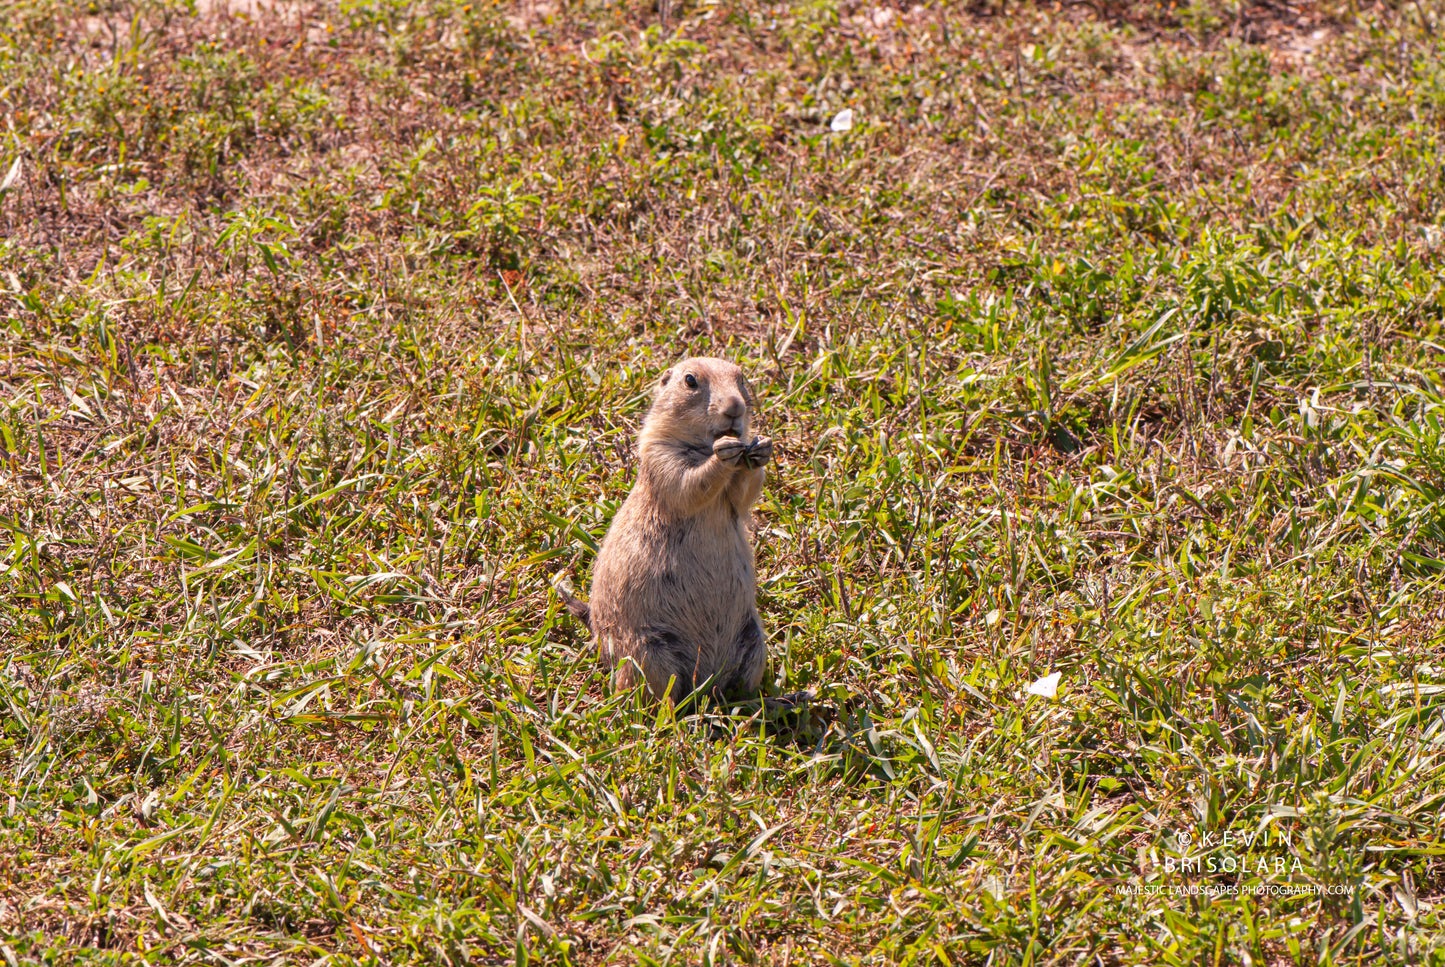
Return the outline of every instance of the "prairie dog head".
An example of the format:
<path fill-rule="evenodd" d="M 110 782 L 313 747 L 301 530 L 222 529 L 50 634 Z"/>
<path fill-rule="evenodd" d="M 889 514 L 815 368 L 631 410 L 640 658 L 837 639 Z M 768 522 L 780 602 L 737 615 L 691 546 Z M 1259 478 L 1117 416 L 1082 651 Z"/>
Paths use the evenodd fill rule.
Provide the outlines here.
<path fill-rule="evenodd" d="M 710 450 L 716 438 L 734 436 L 746 443 L 752 440 L 750 421 L 755 398 L 740 368 L 726 360 L 696 356 L 681 361 L 662 374 L 654 385 L 654 399 L 646 418 L 640 442 L 665 441 Z"/>

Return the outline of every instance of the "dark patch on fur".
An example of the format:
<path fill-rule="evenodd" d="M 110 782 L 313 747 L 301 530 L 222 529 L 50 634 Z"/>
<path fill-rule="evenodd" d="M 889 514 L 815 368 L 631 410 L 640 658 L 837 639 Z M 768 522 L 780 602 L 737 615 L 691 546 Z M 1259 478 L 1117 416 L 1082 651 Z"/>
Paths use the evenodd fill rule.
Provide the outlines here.
<path fill-rule="evenodd" d="M 741 665 L 747 665 L 765 647 L 764 633 L 757 616 L 753 615 L 748 618 L 741 630 L 737 644 Z"/>
<path fill-rule="evenodd" d="M 670 675 L 676 676 L 672 691 L 673 702 L 679 702 L 694 690 L 692 670 L 698 660 L 698 649 L 690 645 L 671 631 L 654 631 L 645 639 L 644 646 L 654 660 L 660 660 Z"/>
<path fill-rule="evenodd" d="M 745 622 L 734 645 L 734 653 L 737 657 L 737 666 L 717 690 L 721 693 L 733 693 L 745 686 L 744 676 L 746 671 L 755 661 L 765 646 L 764 632 L 756 615 L 749 617 Z"/>
<path fill-rule="evenodd" d="M 679 449 L 692 461 L 692 466 L 698 466 L 705 462 L 713 456 L 713 450 L 711 446 L 702 446 L 687 444 L 682 444 Z"/>

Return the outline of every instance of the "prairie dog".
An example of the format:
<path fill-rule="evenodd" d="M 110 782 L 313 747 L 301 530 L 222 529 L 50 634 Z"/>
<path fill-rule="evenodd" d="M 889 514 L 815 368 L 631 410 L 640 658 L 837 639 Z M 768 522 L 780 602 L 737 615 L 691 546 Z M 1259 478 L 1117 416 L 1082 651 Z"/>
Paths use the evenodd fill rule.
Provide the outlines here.
<path fill-rule="evenodd" d="M 754 555 L 747 528 L 772 455 L 772 441 L 754 435 L 750 425 L 755 398 L 739 367 L 727 361 L 711 358 L 688 358 L 659 376 L 638 442 L 639 471 L 634 487 L 611 523 L 595 564 L 589 604 L 564 595 L 569 608 L 586 622 L 596 638 L 602 658 L 615 668 L 615 686 L 628 689 L 643 677 L 652 695 L 679 701 L 705 685 L 716 698 L 737 691 L 755 692 L 761 683 L 766 655 L 764 632 L 757 613 Z"/>

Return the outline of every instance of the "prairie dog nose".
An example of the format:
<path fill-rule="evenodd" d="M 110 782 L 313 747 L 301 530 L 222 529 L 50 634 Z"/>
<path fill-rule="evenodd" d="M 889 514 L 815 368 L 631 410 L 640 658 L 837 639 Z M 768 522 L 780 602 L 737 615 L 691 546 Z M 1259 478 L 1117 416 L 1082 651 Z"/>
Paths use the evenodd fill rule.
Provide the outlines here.
<path fill-rule="evenodd" d="M 723 416 L 735 420 L 743 415 L 746 409 L 746 404 L 740 396 L 733 396 L 727 400 L 725 405 L 721 412 Z"/>

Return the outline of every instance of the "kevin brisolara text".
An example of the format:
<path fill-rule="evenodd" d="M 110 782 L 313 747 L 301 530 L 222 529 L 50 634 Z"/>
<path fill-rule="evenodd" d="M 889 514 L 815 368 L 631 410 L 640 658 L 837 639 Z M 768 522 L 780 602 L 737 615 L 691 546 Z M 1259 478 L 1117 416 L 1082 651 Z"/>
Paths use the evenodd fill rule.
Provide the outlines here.
<path fill-rule="evenodd" d="M 1161 864 L 1165 873 L 1237 873 L 1261 875 L 1303 874 L 1303 864 L 1297 855 L 1248 855 L 1241 857 L 1230 855 L 1221 856 L 1196 854 L 1179 857 L 1165 856 Z"/>

